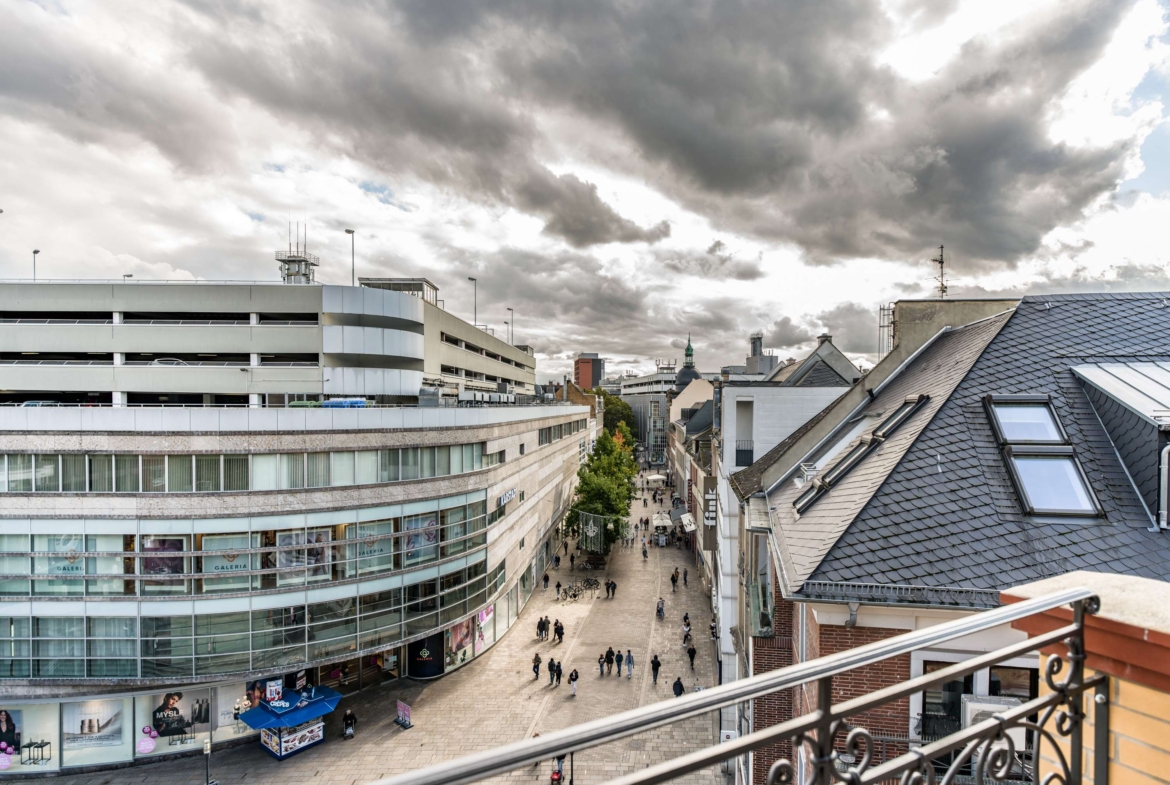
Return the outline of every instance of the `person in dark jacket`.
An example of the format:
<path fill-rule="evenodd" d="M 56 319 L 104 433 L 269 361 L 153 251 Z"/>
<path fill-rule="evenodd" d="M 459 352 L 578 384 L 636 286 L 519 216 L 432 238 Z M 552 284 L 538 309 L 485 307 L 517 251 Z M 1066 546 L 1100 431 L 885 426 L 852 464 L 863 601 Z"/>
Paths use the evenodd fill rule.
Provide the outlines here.
<path fill-rule="evenodd" d="M 180 735 L 184 733 L 186 729 L 192 725 L 182 714 L 178 706 L 183 694 L 179 692 L 166 693 L 160 706 L 153 711 L 152 718 L 152 725 L 161 737 Z"/>
<path fill-rule="evenodd" d="M 615 659 L 615 653 L 611 646 L 607 651 L 605 655 L 605 661 L 607 668 L 608 673 L 612 674 L 613 667 Z"/>
<path fill-rule="evenodd" d="M 617 668 L 617 672 L 620 679 L 622 673 L 622 667 L 624 659 L 624 655 L 622 653 L 619 648 L 615 655 L 615 660 Z"/>
<path fill-rule="evenodd" d="M 535 653 L 533 661 L 532 668 L 534 675 L 534 679 L 539 679 L 540 674 L 541 662 L 541 658 L 539 653 Z"/>
<path fill-rule="evenodd" d="M 351 709 L 347 709 L 343 717 L 343 735 L 345 735 L 345 731 L 351 730 L 356 731 L 357 718 Z"/>
<path fill-rule="evenodd" d="M 554 681 L 556 674 L 557 663 L 554 659 L 550 657 L 547 667 L 549 675 L 549 684 L 552 685 Z"/>
<path fill-rule="evenodd" d="M 599 669 L 599 675 L 604 677 L 605 673 L 605 655 L 601 654 L 598 659 Z"/>
<path fill-rule="evenodd" d="M 691 670 L 694 671 L 694 663 L 697 651 L 693 643 L 687 648 L 687 654 L 689 658 L 690 662 Z"/>
<path fill-rule="evenodd" d="M 677 678 L 672 687 L 675 697 L 680 697 L 684 694 L 685 690 L 681 677 L 681 676 Z"/>
<path fill-rule="evenodd" d="M 562 678 L 563 670 L 562 663 L 558 662 L 555 668 L 555 686 L 559 688 Z"/>
<path fill-rule="evenodd" d="M 654 654 L 650 664 L 651 666 L 653 678 L 653 683 L 656 685 L 661 663 L 657 654 Z"/>

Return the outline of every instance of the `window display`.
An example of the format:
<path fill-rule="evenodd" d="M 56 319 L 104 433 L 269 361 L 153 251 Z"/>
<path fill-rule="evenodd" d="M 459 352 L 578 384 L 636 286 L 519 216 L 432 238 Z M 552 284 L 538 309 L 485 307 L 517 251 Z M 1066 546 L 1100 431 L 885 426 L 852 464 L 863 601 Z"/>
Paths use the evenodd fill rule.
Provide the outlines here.
<path fill-rule="evenodd" d="M 178 691 L 135 697 L 136 725 L 140 731 L 135 753 L 140 757 L 199 748 L 205 739 L 210 738 L 210 690 L 185 691 Z"/>
<path fill-rule="evenodd" d="M 216 710 L 212 725 L 212 739 L 215 743 L 258 733 L 239 719 L 240 715 L 253 706 L 245 682 L 231 685 L 218 687 L 213 690 Z"/>
<path fill-rule="evenodd" d="M 473 654 L 474 619 L 468 619 L 451 627 L 446 634 L 446 647 L 445 670 L 450 671 L 462 665 L 472 658 Z"/>
<path fill-rule="evenodd" d="M 78 766 L 127 761 L 132 758 L 132 727 L 131 718 L 132 704 L 130 698 L 114 698 L 61 704 L 62 756 L 64 766 Z"/>
<path fill-rule="evenodd" d="M 298 530 L 278 532 L 276 538 L 277 546 L 283 548 L 299 545 L 311 546 L 303 549 L 278 551 L 277 562 L 278 570 L 277 585 L 299 585 L 305 581 L 314 582 L 331 580 L 332 547 L 328 547 L 332 540 L 332 530 L 327 528 L 304 531 Z"/>
<path fill-rule="evenodd" d="M 495 604 L 490 604 L 478 612 L 476 619 L 476 634 L 474 646 L 474 652 L 476 657 L 493 644 L 495 639 Z"/>
<path fill-rule="evenodd" d="M 60 768 L 60 752 L 58 748 L 59 724 L 59 709 L 57 703 L 14 705 L 0 704 L 0 741 L 4 746 L 3 754 L 8 757 L 10 765 L 5 774 L 23 774 L 56 771 Z"/>
<path fill-rule="evenodd" d="M 223 555 L 203 556 L 202 561 L 202 573 L 213 573 L 221 577 L 207 578 L 203 580 L 204 591 L 241 591 L 249 589 L 250 579 L 248 575 L 234 575 L 230 573 L 247 572 L 250 566 L 248 556 L 238 552 L 249 547 L 250 539 L 249 534 L 227 534 L 223 535 L 204 535 L 202 539 L 202 551 L 224 551 Z M 259 535 L 251 535 L 255 540 L 254 547 L 259 547 Z"/>
<path fill-rule="evenodd" d="M 427 513 L 429 514 L 409 516 L 403 519 L 404 530 L 409 533 L 405 539 L 404 566 L 408 566 L 434 560 L 438 555 L 439 530 L 437 526 L 437 513 Z"/>
<path fill-rule="evenodd" d="M 141 559 L 142 571 L 144 575 L 161 576 L 181 575 L 187 571 L 187 559 L 180 554 L 188 550 L 188 536 L 166 536 L 144 535 L 142 539 L 142 551 L 153 555 Z M 186 582 L 182 580 L 168 580 L 156 579 L 143 582 L 144 589 L 150 594 L 186 593 Z"/>

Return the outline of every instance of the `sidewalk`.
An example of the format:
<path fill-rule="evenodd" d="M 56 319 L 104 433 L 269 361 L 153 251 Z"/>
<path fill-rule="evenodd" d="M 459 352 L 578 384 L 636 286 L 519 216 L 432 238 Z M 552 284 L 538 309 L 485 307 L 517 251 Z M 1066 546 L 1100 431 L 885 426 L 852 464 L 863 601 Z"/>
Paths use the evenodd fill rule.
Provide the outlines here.
<path fill-rule="evenodd" d="M 356 785 L 547 732 L 661 700 L 674 700 L 670 685 L 681 675 L 687 690 L 715 684 L 714 647 L 709 639 L 710 602 L 697 580 L 672 595 L 669 577 L 676 565 L 697 578 L 691 551 L 651 547 L 645 562 L 638 547 L 626 550 L 616 547 L 605 572 L 568 572 L 566 559 L 559 571 L 550 571 L 550 589 L 537 588 L 514 627 L 484 655 L 454 673 L 430 683 L 409 681 L 372 689 L 345 699 L 327 724 L 328 742 L 285 761 L 272 760 L 255 742 L 212 755 L 210 776 L 224 785 L 278 785 L 311 781 L 316 785 Z M 598 783 L 717 742 L 718 712 L 652 731 L 574 756 L 577 783 Z M 57 779 L 69 785 L 116 785 L 165 781 L 170 785 L 204 783 L 204 760 L 197 757 Z M 593 601 L 557 602 L 553 586 L 586 576 L 617 581 L 616 599 L 606 600 L 602 588 Z M 597 657 L 609 647 L 633 650 L 636 664 L 633 678 L 598 675 Z M 564 663 L 565 677 L 575 667 L 579 672 L 578 697 L 572 698 L 566 678 L 560 687 L 549 687 L 546 666 L 550 656 Z M 535 621 L 544 614 L 566 625 L 565 643 L 536 642 Z M 497 778 L 502 782 L 548 782 L 551 761 Z M 682 643 L 682 613 L 690 612 L 698 656 L 692 673 Z M 360 720 L 354 741 L 341 741 L 339 717 L 345 708 L 352 708 Z M 406 732 L 393 724 L 397 698 L 411 704 L 414 728 Z M 714 769 L 685 776 L 676 781 L 714 785 L 723 779 Z M 663 665 L 657 687 L 651 683 L 649 661 L 657 653 Z M 542 657 L 541 679 L 533 680 L 530 662 L 537 651 Z M 666 601 L 666 620 L 655 619 L 655 602 L 660 595 Z M 632 517 L 651 514 L 662 507 L 642 508 L 639 500 Z"/>

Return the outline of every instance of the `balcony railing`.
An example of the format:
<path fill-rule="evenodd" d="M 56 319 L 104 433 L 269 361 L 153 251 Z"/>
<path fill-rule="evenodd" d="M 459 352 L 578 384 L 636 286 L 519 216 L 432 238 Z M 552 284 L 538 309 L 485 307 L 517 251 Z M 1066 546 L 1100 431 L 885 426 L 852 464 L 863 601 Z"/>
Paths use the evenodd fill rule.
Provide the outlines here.
<path fill-rule="evenodd" d="M 751 466 L 754 461 L 754 442 L 751 440 L 736 440 L 736 452 L 735 465 L 738 467 L 746 467 Z"/>
<path fill-rule="evenodd" d="M 801 763 L 781 758 L 769 770 L 766 785 L 783 785 L 798 781 L 797 768 L 803 766 L 807 783 L 931 785 L 935 783 L 1024 781 L 1080 785 L 1084 781 L 1082 736 L 1086 725 L 1085 693 L 1092 693 L 1094 749 L 1104 749 L 1108 742 L 1108 676 L 1085 676 L 1085 616 L 1096 612 L 1100 602 L 1090 589 L 1070 588 L 812 660 L 550 733 L 380 781 L 377 785 L 451 785 L 474 782 L 559 756 L 572 754 L 780 691 L 812 684 L 816 710 L 718 745 L 706 747 L 614 780 L 617 785 L 646 785 L 668 781 L 786 740 L 803 752 Z M 1056 646 L 1066 653 L 1049 657 L 1041 676 L 1049 691 L 939 738 L 907 739 L 898 747 L 907 751 L 882 760 L 881 735 L 860 725 L 859 715 L 1003 662 Z M 834 678 L 863 667 L 1036 616 L 1071 604 L 1072 623 L 916 678 L 834 704 Z M 1093 755 L 1093 784 L 1108 783 L 1108 758 Z M 1041 752 L 1055 767 L 1045 773 L 1033 770 Z M 1020 731 L 1029 739 L 1026 749 L 1016 748 Z"/>

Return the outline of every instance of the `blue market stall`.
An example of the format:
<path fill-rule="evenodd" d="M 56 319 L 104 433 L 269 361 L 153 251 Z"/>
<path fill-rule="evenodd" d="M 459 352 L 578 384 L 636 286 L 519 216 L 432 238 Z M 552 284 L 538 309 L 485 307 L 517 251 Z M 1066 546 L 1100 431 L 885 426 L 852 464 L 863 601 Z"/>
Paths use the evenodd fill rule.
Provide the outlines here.
<path fill-rule="evenodd" d="M 264 701 L 240 715 L 240 720 L 252 728 L 261 731 L 261 744 L 269 753 L 278 759 L 284 759 L 305 749 L 325 741 L 323 717 L 334 710 L 342 697 L 341 693 L 329 687 L 319 686 L 305 688 L 300 691 L 277 692 L 274 699 Z"/>

